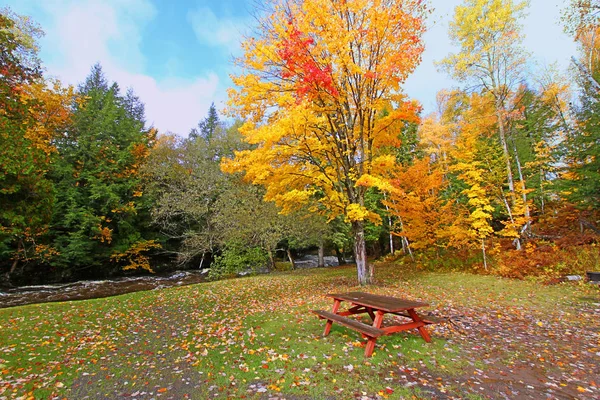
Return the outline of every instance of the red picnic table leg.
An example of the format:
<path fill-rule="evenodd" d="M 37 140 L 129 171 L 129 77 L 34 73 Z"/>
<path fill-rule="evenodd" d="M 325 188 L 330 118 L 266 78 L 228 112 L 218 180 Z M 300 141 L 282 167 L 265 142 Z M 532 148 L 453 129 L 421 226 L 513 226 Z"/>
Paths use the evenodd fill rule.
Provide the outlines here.
<path fill-rule="evenodd" d="M 427 330 L 424 326 L 419 326 L 421 327 L 418 327 L 419 332 L 425 341 L 429 343 L 431 340 L 430 336 Z M 415 309 L 409 309 L 408 312 L 414 322 L 422 322 L 421 318 L 420 318 L 414 310 Z"/>
<path fill-rule="evenodd" d="M 367 343 L 365 347 L 365 357 L 367 358 L 371 356 L 374 350 L 375 345 L 377 338 L 371 337 L 369 337 Z M 375 316 L 372 326 L 379 329 L 381 326 L 383 319 L 384 314 L 383 311 L 377 310 Z"/>
<path fill-rule="evenodd" d="M 333 321 L 329 320 L 327 320 L 324 332 L 324 334 L 322 335 L 327 336 L 330 332 L 330 330 L 333 323 Z M 341 301 L 337 299 L 334 299 L 334 303 L 332 311 L 332 313 L 336 314 L 338 312 L 340 305 Z"/>
<path fill-rule="evenodd" d="M 365 307 L 366 310 L 370 317 L 371 317 L 372 321 L 375 321 L 376 317 L 371 308 Z"/>

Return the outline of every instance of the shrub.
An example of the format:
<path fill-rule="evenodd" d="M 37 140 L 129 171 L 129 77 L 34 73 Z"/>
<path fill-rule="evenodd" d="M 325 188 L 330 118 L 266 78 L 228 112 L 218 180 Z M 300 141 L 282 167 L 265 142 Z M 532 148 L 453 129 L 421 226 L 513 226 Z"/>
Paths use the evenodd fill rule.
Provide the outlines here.
<path fill-rule="evenodd" d="M 261 268 L 268 264 L 268 253 L 259 247 L 246 247 L 241 245 L 231 244 L 226 246 L 221 255 L 216 257 L 210 268 L 209 275 L 209 279 L 216 279 L 233 276 L 245 272 L 255 273 Z"/>
<path fill-rule="evenodd" d="M 275 266 L 274 267 L 276 271 L 290 271 L 294 268 L 293 267 L 291 262 L 275 262 Z"/>

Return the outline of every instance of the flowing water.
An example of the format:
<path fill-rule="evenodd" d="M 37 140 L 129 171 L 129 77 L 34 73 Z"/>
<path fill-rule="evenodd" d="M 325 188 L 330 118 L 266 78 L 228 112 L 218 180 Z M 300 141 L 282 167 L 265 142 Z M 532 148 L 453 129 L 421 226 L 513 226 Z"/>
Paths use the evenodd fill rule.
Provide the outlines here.
<path fill-rule="evenodd" d="M 195 271 L 179 271 L 163 275 L 159 275 L 132 277 L 126 277 L 108 280 L 82 281 L 72 283 L 45 285 L 25 286 L 7 289 L 0 289 L 0 308 L 37 303 L 89 299 L 113 296 L 133 292 L 194 284 L 204 282 L 206 275 L 196 269 Z"/>
<path fill-rule="evenodd" d="M 206 281 L 206 271 L 192 270 L 194 271 L 178 271 L 163 275 L 156 275 L 132 277 L 126 277 L 108 280 L 82 281 L 71 283 L 44 285 L 25 286 L 7 289 L 0 289 L 0 308 L 4 308 L 29 304 L 62 301 L 78 300 L 107 297 L 133 292 L 194 284 Z M 318 263 L 318 257 L 314 255 L 307 255 L 294 261 L 296 268 L 315 268 Z M 324 259 L 325 266 L 338 266 L 337 257 L 327 256 Z"/>

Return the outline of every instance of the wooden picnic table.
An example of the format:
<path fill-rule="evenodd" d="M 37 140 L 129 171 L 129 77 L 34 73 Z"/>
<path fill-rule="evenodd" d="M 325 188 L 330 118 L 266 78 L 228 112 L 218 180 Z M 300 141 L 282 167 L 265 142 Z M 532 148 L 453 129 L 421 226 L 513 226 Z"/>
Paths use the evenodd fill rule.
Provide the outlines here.
<path fill-rule="evenodd" d="M 416 313 L 415 308 L 428 306 L 427 303 L 412 301 L 404 299 L 361 292 L 352 292 L 337 294 L 326 294 L 334 300 L 332 311 L 312 310 L 322 319 L 327 319 L 324 332 L 324 337 L 329 334 L 333 321 L 359 332 L 368 339 L 365 348 L 365 357 L 371 357 L 378 337 L 412 329 L 417 329 L 426 342 L 430 342 L 431 338 L 425 326 L 433 322 L 422 318 Z M 406 318 L 410 321 L 401 323 L 396 320 L 392 323 L 382 327 L 384 315 L 389 313 Z M 372 325 L 368 325 L 354 319 L 345 318 L 349 315 L 366 313 L 372 318 Z M 340 311 L 341 302 L 351 302 L 351 307 L 344 311 Z"/>

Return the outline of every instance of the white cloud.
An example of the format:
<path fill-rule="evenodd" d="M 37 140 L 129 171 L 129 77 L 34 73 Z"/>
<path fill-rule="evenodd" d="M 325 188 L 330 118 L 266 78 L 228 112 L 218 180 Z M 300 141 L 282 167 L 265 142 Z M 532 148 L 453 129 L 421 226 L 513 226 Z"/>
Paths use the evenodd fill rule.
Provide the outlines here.
<path fill-rule="evenodd" d="M 100 62 L 109 80 L 118 82 L 121 88 L 132 87 L 139 97 L 146 105 L 146 115 L 149 124 L 153 124 L 161 132 L 170 131 L 186 136 L 189 131 L 206 113 L 211 103 L 215 99 L 219 84 L 219 77 L 210 71 L 201 76 L 191 79 L 166 78 L 158 80 L 144 73 L 144 69 L 147 61 L 140 49 L 143 28 L 156 17 L 157 11 L 149 0 L 115 0 L 111 1 L 95 0 L 51 0 L 41 4 L 50 22 L 44 26 L 47 34 L 42 43 L 42 55 L 49 75 L 57 77 L 67 84 L 78 84 L 84 80 L 94 63 Z"/>
<path fill-rule="evenodd" d="M 201 43 L 212 46 L 220 46 L 224 47 L 232 54 L 238 53 L 240 49 L 240 44 L 247 22 L 246 20 L 232 17 L 217 17 L 211 9 L 207 7 L 201 7 L 188 13 L 188 19 L 194 31 L 197 38 Z"/>
<path fill-rule="evenodd" d="M 135 74 L 125 74 L 121 73 L 118 82 L 128 82 L 128 86 L 133 87 L 137 94 L 146 104 L 146 112 L 148 123 L 152 124 L 162 132 L 170 131 L 186 137 L 191 128 L 195 126 L 202 117 L 206 115 L 210 104 L 214 101 L 218 87 L 219 79 L 216 74 L 210 73 L 206 78 L 198 78 L 192 81 L 173 79 L 169 79 L 159 82 L 152 78 L 145 75 Z"/>

